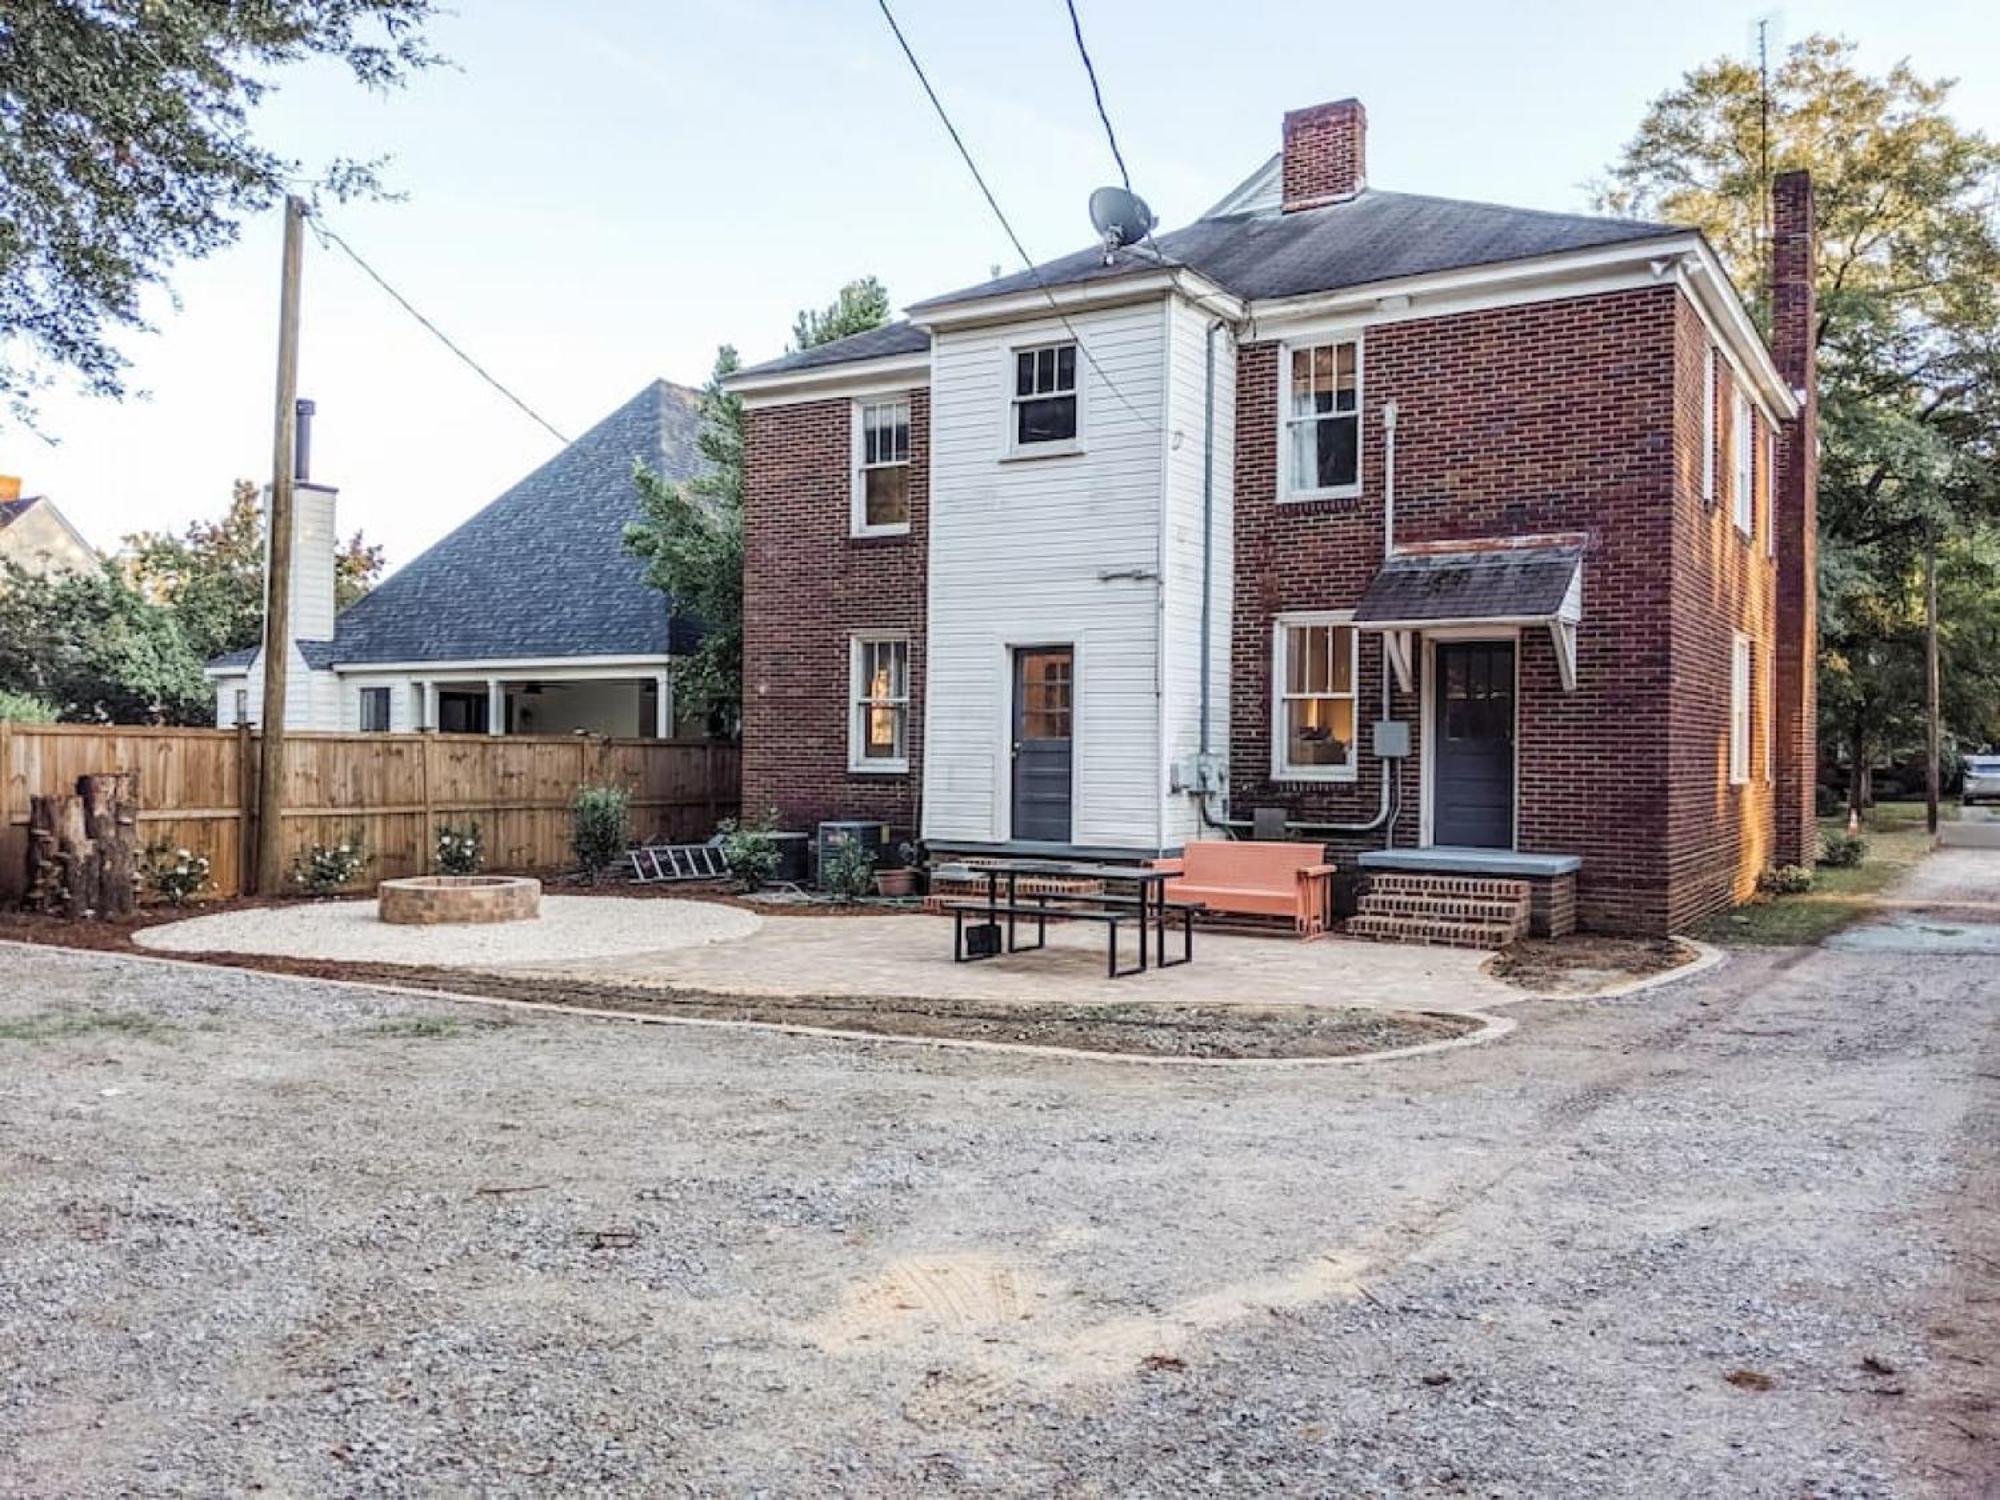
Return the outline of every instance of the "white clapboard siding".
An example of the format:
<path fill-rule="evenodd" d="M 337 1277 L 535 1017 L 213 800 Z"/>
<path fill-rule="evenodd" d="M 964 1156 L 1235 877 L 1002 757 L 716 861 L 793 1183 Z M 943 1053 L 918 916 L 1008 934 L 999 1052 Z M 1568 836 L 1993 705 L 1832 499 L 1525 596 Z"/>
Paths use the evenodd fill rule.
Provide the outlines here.
<path fill-rule="evenodd" d="M 1211 318 L 1195 305 L 1177 297 L 1170 304 L 1168 366 L 1171 372 L 1168 399 L 1166 625 L 1165 677 L 1167 690 L 1166 738 L 1161 784 L 1165 789 L 1173 764 L 1190 762 L 1199 749 L 1201 621 L 1202 489 L 1206 329 Z M 1230 649 L 1233 590 L 1233 498 L 1235 411 L 1235 337 L 1226 325 L 1215 335 L 1211 620 L 1209 650 L 1211 664 L 1210 751 L 1219 758 L 1227 754 L 1229 729 Z M 1198 801 L 1191 794 L 1167 792 L 1163 814 L 1168 845 L 1212 835 L 1201 827 Z"/>
<path fill-rule="evenodd" d="M 994 841 L 1010 837 L 1011 646 L 1074 643 L 1076 652 L 1074 843 L 1150 849 L 1159 839 L 1161 810 L 1156 586 L 1149 580 L 1103 580 L 1100 573 L 1157 569 L 1163 455 L 1164 304 L 1157 301 L 1072 315 L 1071 322 L 1095 359 L 1078 359 L 1084 452 L 1074 456 L 1004 461 L 1012 345 L 1068 337 L 1055 318 L 938 335 L 932 351 L 932 440 L 924 832 L 932 840 Z"/>

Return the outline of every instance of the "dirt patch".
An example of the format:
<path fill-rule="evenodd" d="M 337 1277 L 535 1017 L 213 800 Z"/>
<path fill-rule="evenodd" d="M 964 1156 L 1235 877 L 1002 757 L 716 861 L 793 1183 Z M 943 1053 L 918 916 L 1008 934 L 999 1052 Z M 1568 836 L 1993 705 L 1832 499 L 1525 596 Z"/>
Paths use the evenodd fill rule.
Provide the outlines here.
<path fill-rule="evenodd" d="M 1048 1005 L 910 997 L 786 996 L 726 996 L 647 985 L 428 966 L 332 961 L 222 952 L 183 952 L 173 958 L 218 966 L 626 1013 L 802 1026 L 908 1038 L 985 1041 L 1163 1058 L 1257 1060 L 1353 1056 L 1456 1039 L 1481 1029 L 1484 1019 L 1460 1014 L 1351 1008 L 1166 1005 L 1156 1003 Z M 147 953 L 130 943 L 129 932 L 148 924 L 143 917 L 131 924 L 34 922 L 0 924 L 0 936 L 73 946 Z"/>
<path fill-rule="evenodd" d="M 1530 939 L 1515 943 L 1489 961 L 1486 972 L 1507 983 L 1543 995 L 1587 995 L 1682 966 L 1697 957 L 1696 950 L 1676 939 L 1634 938 L 1575 933 L 1560 939 Z"/>

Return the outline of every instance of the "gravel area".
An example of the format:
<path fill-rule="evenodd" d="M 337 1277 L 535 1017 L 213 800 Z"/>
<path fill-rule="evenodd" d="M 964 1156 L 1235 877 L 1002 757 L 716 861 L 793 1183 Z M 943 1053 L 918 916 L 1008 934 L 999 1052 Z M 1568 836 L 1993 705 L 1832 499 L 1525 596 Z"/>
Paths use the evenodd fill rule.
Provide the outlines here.
<path fill-rule="evenodd" d="M 539 918 L 523 922 L 410 926 L 380 923 L 374 899 L 299 902 L 242 909 L 141 929 L 133 937 L 138 946 L 178 953 L 235 953 L 417 965 L 508 966 L 667 951 L 744 938 L 757 930 L 763 919 L 740 908 L 719 903 L 692 901 L 634 901 L 544 894 Z"/>
<path fill-rule="evenodd" d="M 1920 952 L 1762 951 L 1630 999 L 1525 1001 L 1505 1042 L 1358 1068 L 1222 1073 L 506 1013 L 235 972 L 12 947 L 0 986 L 0 1493 L 1142 1494 L 1972 1496 L 1998 1485 L 1992 1376 L 2000 978 L 1993 965 Z"/>

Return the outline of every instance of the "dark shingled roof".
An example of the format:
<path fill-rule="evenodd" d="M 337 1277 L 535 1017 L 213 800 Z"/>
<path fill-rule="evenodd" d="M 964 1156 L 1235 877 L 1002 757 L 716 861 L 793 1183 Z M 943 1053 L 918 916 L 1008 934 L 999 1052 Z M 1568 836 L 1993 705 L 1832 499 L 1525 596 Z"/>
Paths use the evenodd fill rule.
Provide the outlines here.
<path fill-rule="evenodd" d="M 0 502 L 0 528 L 4 528 L 37 503 L 43 497 L 35 496 L 16 498 L 10 501 Z"/>
<path fill-rule="evenodd" d="M 1544 211 L 1369 189 L 1345 201 L 1288 214 L 1271 207 L 1214 215 L 1118 253 L 1107 266 L 1100 246 L 1081 250 L 1042 265 L 919 302 L 911 310 L 918 314 L 941 305 L 1136 275 L 1166 267 L 1192 269 L 1243 299 L 1281 298 L 1684 233 L 1667 224 Z M 901 322 L 752 367 L 742 373 L 756 375 L 785 373 L 928 348 L 928 337 L 920 328 Z M 1224 207 L 1243 201 L 1238 193 Z"/>
<path fill-rule="evenodd" d="M 671 621 L 668 601 L 643 581 L 643 565 L 621 549 L 623 527 L 637 516 L 632 463 L 641 458 L 671 480 L 685 480 L 699 473 L 697 392 L 657 380 L 340 615 L 333 642 L 301 642 L 310 665 L 660 654 L 690 650 L 699 633 L 690 621 Z M 253 647 L 214 659 L 212 667 L 247 666 L 257 655 Z"/>
<path fill-rule="evenodd" d="M 1370 583 L 1353 615 L 1355 623 L 1410 623 L 1470 620 L 1539 620 L 1557 616 L 1583 555 L 1580 546 L 1487 549 L 1398 555 L 1388 560 Z"/>
<path fill-rule="evenodd" d="M 1097 281 L 1156 269 L 1162 264 L 1191 268 L 1245 299 L 1282 298 L 1443 271 L 1531 258 L 1683 232 L 1665 224 L 1522 209 L 1467 201 L 1368 189 L 1348 200 L 1288 214 L 1272 210 L 1208 218 L 1156 238 L 1158 257 L 1144 244 L 1121 251 L 1107 267 L 1100 247 L 1079 251 L 1036 268 L 1042 282 L 1050 286 Z M 914 311 L 942 304 L 1034 290 L 1037 279 L 1026 270 L 917 304 Z"/>

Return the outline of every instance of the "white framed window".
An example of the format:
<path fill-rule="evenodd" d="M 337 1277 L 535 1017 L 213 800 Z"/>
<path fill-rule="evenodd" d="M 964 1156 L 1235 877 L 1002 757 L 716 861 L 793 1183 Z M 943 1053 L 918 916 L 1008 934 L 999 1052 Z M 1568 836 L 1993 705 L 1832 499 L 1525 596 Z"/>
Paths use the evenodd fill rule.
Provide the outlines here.
<path fill-rule="evenodd" d="M 1766 500 L 1765 519 L 1765 549 L 1767 557 L 1775 557 L 1777 528 L 1776 524 L 1777 476 L 1775 457 L 1775 435 L 1773 426 L 1767 421 L 1762 428 L 1762 460 Z"/>
<path fill-rule="evenodd" d="M 908 640 L 901 636 L 855 636 L 851 644 L 850 770 L 873 773 L 900 773 L 908 771 Z"/>
<path fill-rule="evenodd" d="M 1763 779 L 1768 783 L 1775 782 L 1775 710 L 1776 706 L 1775 655 L 1767 650 L 1764 654 L 1762 677 L 1763 681 Z"/>
<path fill-rule="evenodd" d="M 249 720 L 249 693 L 247 688 L 236 688 L 233 694 L 233 724 L 247 724 Z"/>
<path fill-rule="evenodd" d="M 1716 502 L 1717 432 L 1716 385 L 1716 352 L 1713 344 L 1704 346 L 1702 401 L 1702 459 L 1701 492 L 1704 502 L 1712 506 Z"/>
<path fill-rule="evenodd" d="M 358 729 L 363 732 L 388 732 L 391 726 L 390 696 L 391 690 L 386 686 L 358 688 Z"/>
<path fill-rule="evenodd" d="M 909 526 L 910 427 L 911 409 L 907 396 L 857 401 L 854 407 L 854 477 L 852 511 L 852 533 L 857 536 L 907 533 Z"/>
<path fill-rule="evenodd" d="M 1752 649 L 1749 636 L 1737 631 L 1732 640 L 1730 695 L 1729 781 L 1733 786 L 1748 782 L 1751 754 L 1751 709 Z"/>
<path fill-rule="evenodd" d="M 1080 350 L 1073 340 L 1018 347 L 1011 350 L 1009 451 L 1018 455 L 1073 452 L 1078 448 L 1081 428 L 1077 365 Z"/>
<path fill-rule="evenodd" d="M 1755 436 L 1752 408 L 1747 396 L 1740 390 L 1734 392 L 1732 446 L 1732 498 L 1735 526 L 1747 537 L 1754 533 Z"/>
<path fill-rule="evenodd" d="M 1274 623 L 1273 670 L 1272 775 L 1276 780 L 1353 780 L 1357 774 L 1357 724 L 1358 636 L 1346 611 L 1281 614 Z"/>
<path fill-rule="evenodd" d="M 1356 338 L 1280 347 L 1281 499 L 1295 500 L 1353 497 L 1360 493 L 1362 374 L 1360 340 Z"/>

